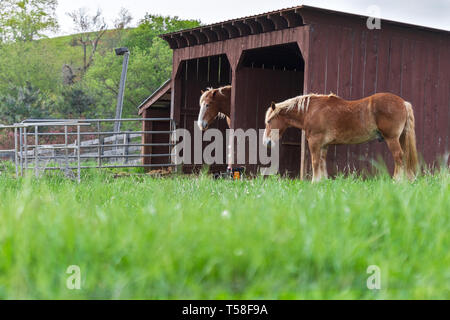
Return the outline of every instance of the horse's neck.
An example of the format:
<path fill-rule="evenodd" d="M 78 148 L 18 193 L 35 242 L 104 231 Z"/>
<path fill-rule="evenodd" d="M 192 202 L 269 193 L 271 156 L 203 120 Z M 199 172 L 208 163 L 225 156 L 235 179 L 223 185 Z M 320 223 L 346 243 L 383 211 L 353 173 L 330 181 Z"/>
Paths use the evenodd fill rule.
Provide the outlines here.
<path fill-rule="evenodd" d="M 294 111 L 296 110 L 291 110 L 283 115 L 286 121 L 290 127 L 295 127 L 301 129 L 303 129 L 304 123 L 304 115 L 302 111 L 298 112 Z"/>
<path fill-rule="evenodd" d="M 296 100 L 296 105 L 288 108 L 283 113 L 285 120 L 289 126 L 294 127 L 301 129 L 304 129 L 304 120 L 306 115 L 310 109 L 312 104 L 312 98 L 307 96 L 303 96 Z"/>

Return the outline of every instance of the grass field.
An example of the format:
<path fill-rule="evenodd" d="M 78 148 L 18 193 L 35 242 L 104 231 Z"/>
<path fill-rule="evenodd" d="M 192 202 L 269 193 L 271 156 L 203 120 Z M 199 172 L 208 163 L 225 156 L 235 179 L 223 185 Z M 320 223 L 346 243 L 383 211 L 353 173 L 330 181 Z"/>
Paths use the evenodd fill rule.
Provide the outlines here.
<path fill-rule="evenodd" d="M 3 173 L 0 177 L 0 299 L 204 299 L 304 299 L 345 299 L 450 298 L 450 218 L 450 175 L 447 170 L 435 175 L 421 177 L 414 183 L 395 183 L 385 176 L 368 180 L 343 177 L 313 185 L 308 182 L 275 178 L 242 181 L 214 180 L 206 176 L 159 179 L 146 176 L 136 176 L 115 178 L 109 173 L 86 173 L 81 184 L 56 176 L 50 176 L 39 179 L 15 179 Z M 368 265 L 378 265 L 381 271 L 381 290 L 369 290 L 366 285 Z M 68 290 L 66 269 L 71 265 L 79 265 L 81 272 L 81 290 Z"/>

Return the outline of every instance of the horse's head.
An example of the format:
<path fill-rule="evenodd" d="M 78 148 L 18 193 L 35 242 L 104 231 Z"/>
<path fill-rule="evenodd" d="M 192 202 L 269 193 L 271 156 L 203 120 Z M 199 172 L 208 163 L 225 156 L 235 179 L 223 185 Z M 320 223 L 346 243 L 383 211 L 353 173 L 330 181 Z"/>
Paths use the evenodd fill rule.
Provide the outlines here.
<path fill-rule="evenodd" d="M 284 132 L 288 128 L 288 124 L 285 119 L 280 113 L 280 109 L 277 109 L 276 105 L 273 101 L 271 105 L 266 111 L 265 124 L 265 131 L 264 133 L 263 144 L 269 147 L 274 144 L 279 140 Z"/>
<path fill-rule="evenodd" d="M 222 102 L 225 97 L 221 90 L 222 89 L 209 89 L 202 93 L 200 100 L 200 110 L 197 123 L 200 130 L 206 130 L 213 120 L 217 117 L 223 117 L 225 116 L 220 108 Z"/>

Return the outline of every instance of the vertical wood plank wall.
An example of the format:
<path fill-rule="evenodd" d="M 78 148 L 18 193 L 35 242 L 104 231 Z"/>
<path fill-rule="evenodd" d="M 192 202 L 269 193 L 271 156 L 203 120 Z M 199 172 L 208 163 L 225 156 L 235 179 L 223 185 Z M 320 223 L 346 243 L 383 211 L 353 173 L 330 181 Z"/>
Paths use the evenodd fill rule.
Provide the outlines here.
<path fill-rule="evenodd" d="M 341 20 L 326 19 L 328 20 L 311 26 L 311 36 L 309 87 L 310 92 L 328 93 L 332 92 L 346 99 L 358 99 L 379 92 L 390 92 L 398 95 L 412 103 L 415 115 L 418 152 L 427 165 L 434 166 L 439 158 L 449 152 L 450 104 L 450 40 L 437 34 L 419 31 L 409 32 L 397 26 L 385 26 L 380 30 L 369 30 L 363 25 L 343 25 Z M 393 168 L 392 157 L 385 143 L 373 142 L 351 146 L 333 146 L 328 149 L 328 168 L 330 173 L 357 171 L 373 171 L 372 161 L 380 157 L 392 174 Z"/>
<path fill-rule="evenodd" d="M 143 121 L 143 127 L 144 131 L 170 131 L 170 123 L 167 121 Z M 149 108 L 144 111 L 143 116 L 145 118 L 169 118 L 170 114 L 170 108 Z M 169 134 L 143 134 L 143 144 L 162 143 L 170 143 L 170 138 Z M 172 149 L 167 146 L 143 146 L 143 153 L 148 155 L 151 154 L 170 154 Z M 143 164 L 147 165 L 148 164 L 164 164 L 171 163 L 170 157 L 144 157 L 143 160 Z M 157 169 L 161 168 L 156 166 L 148 169 L 149 170 Z"/>

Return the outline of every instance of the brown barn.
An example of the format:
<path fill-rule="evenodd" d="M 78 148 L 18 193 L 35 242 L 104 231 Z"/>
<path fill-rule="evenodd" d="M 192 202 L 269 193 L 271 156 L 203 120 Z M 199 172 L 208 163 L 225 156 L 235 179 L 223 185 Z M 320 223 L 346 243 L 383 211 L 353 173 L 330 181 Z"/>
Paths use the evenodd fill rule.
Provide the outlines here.
<path fill-rule="evenodd" d="M 173 50 L 173 72 L 171 82 L 164 87 L 165 95 L 170 91 L 170 109 L 166 108 L 161 116 L 171 116 L 176 122 L 178 127 L 192 129 L 198 115 L 200 90 L 210 86 L 215 87 L 231 83 L 233 87 L 231 113 L 232 128 L 264 128 L 264 113 L 271 101 L 280 101 L 297 95 L 309 93 L 334 93 L 346 99 L 357 99 L 379 92 L 392 92 L 411 102 L 415 112 L 418 149 L 427 164 L 434 165 L 439 158 L 449 153 L 450 119 L 450 32 L 385 20 L 381 20 L 381 29 L 370 30 L 367 26 L 367 17 L 305 6 L 300 6 L 162 35 Z M 331 174 L 355 169 L 359 171 L 371 168 L 371 160 L 381 156 L 392 170 L 393 162 L 385 144 L 376 142 L 359 145 L 330 147 L 328 154 L 328 169 Z M 295 175 L 299 174 L 302 138 L 300 130 L 291 129 L 284 136 L 280 150 L 281 172 Z M 153 117 L 162 111 L 148 103 L 139 112 L 145 117 Z M 224 130 L 226 126 L 225 120 L 217 120 L 216 126 Z M 303 147 L 306 151 L 307 167 L 305 171 L 310 172 L 307 148 Z"/>

